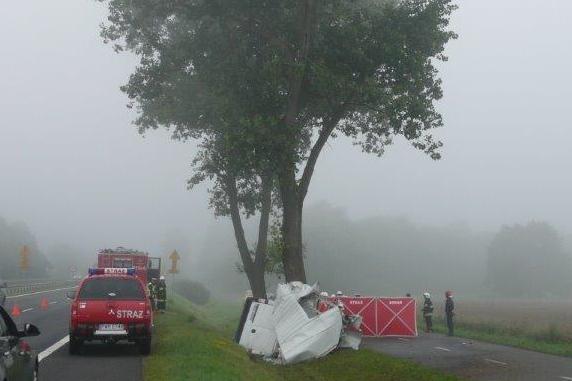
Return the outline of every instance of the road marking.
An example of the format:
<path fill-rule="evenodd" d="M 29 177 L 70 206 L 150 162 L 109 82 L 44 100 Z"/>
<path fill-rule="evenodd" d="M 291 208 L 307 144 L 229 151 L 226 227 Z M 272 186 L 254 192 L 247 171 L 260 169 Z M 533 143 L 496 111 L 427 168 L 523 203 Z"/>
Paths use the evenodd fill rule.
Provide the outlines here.
<path fill-rule="evenodd" d="M 491 359 L 485 359 L 485 361 L 495 364 L 505 366 L 509 365 L 508 364 L 503 362 Z"/>
<path fill-rule="evenodd" d="M 29 309 L 25 309 L 21 311 L 22 313 L 27 312 L 34 310 L 34 308 L 27 308 Z"/>
<path fill-rule="evenodd" d="M 446 348 L 440 347 L 433 347 L 436 349 L 449 352 L 452 350 Z"/>
<path fill-rule="evenodd" d="M 49 356 L 69 342 L 69 335 L 66 335 L 66 336 L 45 350 L 41 352 L 38 356 L 38 361 L 40 362 Z"/>
<path fill-rule="evenodd" d="M 59 302 L 56 301 L 52 301 L 54 302 L 49 302 L 49 304 L 55 304 Z"/>
<path fill-rule="evenodd" d="M 568 377 L 563 376 L 559 377 L 564 380 L 571 381 L 572 381 L 572 377 Z"/>
<path fill-rule="evenodd" d="M 74 286 L 72 287 L 62 288 L 50 290 L 41 291 L 25 294 L 17 295 L 13 296 L 9 296 L 5 299 L 12 299 L 27 296 L 40 294 L 45 293 L 60 291 L 65 290 L 74 289 L 78 286 Z"/>

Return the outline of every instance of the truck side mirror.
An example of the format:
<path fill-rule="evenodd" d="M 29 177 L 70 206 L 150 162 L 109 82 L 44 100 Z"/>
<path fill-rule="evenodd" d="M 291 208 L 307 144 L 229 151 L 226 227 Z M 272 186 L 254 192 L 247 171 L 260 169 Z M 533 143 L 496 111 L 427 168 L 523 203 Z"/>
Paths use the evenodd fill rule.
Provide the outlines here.
<path fill-rule="evenodd" d="M 19 331 L 17 336 L 20 337 L 29 337 L 41 335 L 39 330 L 36 326 L 32 324 L 26 323 L 23 331 Z"/>
<path fill-rule="evenodd" d="M 35 325 L 27 323 L 26 325 L 25 323 L 24 333 L 25 331 L 26 336 L 36 336 L 40 335 L 40 331 Z"/>

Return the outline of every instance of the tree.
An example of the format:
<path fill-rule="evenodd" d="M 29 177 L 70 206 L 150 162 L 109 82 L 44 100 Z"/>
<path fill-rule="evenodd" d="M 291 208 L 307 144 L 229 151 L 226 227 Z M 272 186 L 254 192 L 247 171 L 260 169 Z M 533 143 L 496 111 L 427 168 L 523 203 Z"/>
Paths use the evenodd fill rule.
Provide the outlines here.
<path fill-rule="evenodd" d="M 549 224 L 545 222 L 530 222 L 524 225 L 503 226 L 495 236 L 488 250 L 488 284 L 494 292 L 506 296 L 534 296 L 563 295 L 569 291 L 569 275 L 572 268 L 572 262 L 570 256 L 563 250 L 562 241 L 557 231 Z"/>
<path fill-rule="evenodd" d="M 46 270 L 50 264 L 38 246 L 35 236 L 24 223 L 9 223 L 0 216 L 0 279 L 15 279 L 24 276 L 31 278 L 40 278 L 46 276 Z M 23 274 L 20 267 L 21 261 L 20 252 L 23 246 L 27 246 L 29 254 L 28 261 L 29 269 Z"/>
<path fill-rule="evenodd" d="M 244 162 L 237 158 L 249 157 L 240 153 L 246 149 L 243 145 L 239 147 L 233 145 L 237 140 L 221 134 L 210 134 L 203 142 L 198 153 L 193 161 L 195 174 L 188 183 L 191 188 L 209 178 L 214 184 L 210 191 L 210 205 L 214 210 L 216 216 L 230 216 L 232 221 L 237 244 L 242 263 L 239 269 L 247 275 L 254 298 L 266 298 L 265 274 L 268 242 L 269 221 L 272 208 L 272 192 L 274 188 L 274 182 L 272 174 L 263 168 L 253 169 L 254 164 Z M 258 230 L 258 239 L 255 250 L 250 249 L 246 238 L 241 215 L 244 214 L 247 218 L 253 216 L 257 210 L 261 211 Z"/>
<path fill-rule="evenodd" d="M 438 159 L 441 143 L 434 140 L 428 131 L 442 125 L 441 116 L 435 111 L 433 102 L 441 97 L 441 89 L 433 63 L 433 59 L 444 59 L 442 52 L 447 41 L 455 35 L 447 30 L 448 18 L 454 8 L 449 1 L 412 0 L 408 1 L 337 1 L 332 3 L 306 1 L 298 23 L 298 38 L 290 64 L 292 74 L 288 76 L 287 112 L 284 119 L 286 135 L 284 142 L 297 141 L 297 146 L 284 145 L 278 172 L 283 208 L 284 266 L 287 279 L 305 280 L 302 250 L 302 210 L 317 160 L 328 139 L 338 132 L 355 139 L 365 152 L 381 155 L 394 136 L 399 134 L 412 142 L 413 146 Z M 312 144 L 308 144 L 307 136 L 314 137 Z"/>
<path fill-rule="evenodd" d="M 450 0 L 290 0 L 276 1 L 254 0 L 182 0 L 174 1 L 136 0 L 109 0 L 109 23 L 102 29 L 106 41 L 114 41 L 117 50 L 130 50 L 140 56 L 140 64 L 123 89 L 137 107 L 140 115 L 136 122 L 142 132 L 162 126 L 171 128 L 176 139 L 209 139 L 208 143 L 219 142 L 216 154 L 232 152 L 238 156 L 227 156 L 226 164 L 235 161 L 258 174 L 264 173 L 276 179 L 282 214 L 282 261 L 287 281 L 306 280 L 303 257 L 302 224 L 303 206 L 320 153 L 329 139 L 341 134 L 351 137 L 366 152 L 381 155 L 396 135 L 402 136 L 416 148 L 438 160 L 441 142 L 434 140 L 430 132 L 443 124 L 433 104 L 443 95 L 434 62 L 443 59 L 444 44 L 456 36 L 448 29 L 449 17 L 454 8 Z M 220 188 L 231 201 L 232 187 Z M 248 177 L 236 177 L 237 181 L 249 182 Z"/>

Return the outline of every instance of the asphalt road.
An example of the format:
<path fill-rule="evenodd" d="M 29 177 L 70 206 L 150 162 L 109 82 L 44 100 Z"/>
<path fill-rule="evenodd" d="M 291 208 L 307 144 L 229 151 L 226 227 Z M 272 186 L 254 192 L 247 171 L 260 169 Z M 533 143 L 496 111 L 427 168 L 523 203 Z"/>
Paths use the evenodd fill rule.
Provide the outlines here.
<path fill-rule="evenodd" d="M 544 354 L 525 350 L 435 334 L 420 334 L 419 338 L 403 339 L 405 338 L 364 339 L 363 346 L 378 351 L 397 357 L 404 358 L 457 375 L 467 380 L 496 381 L 572 381 L 572 359 Z"/>
<path fill-rule="evenodd" d="M 16 304 L 21 311 L 20 316 L 12 318 L 21 329 L 25 323 L 31 323 L 37 326 L 41 332 L 40 336 L 26 339 L 34 350 L 38 351 L 40 360 L 40 381 L 99 381 L 104 380 L 138 381 L 142 380 L 142 359 L 136 347 L 128 344 L 112 346 L 102 345 L 86 345 L 79 356 L 69 356 L 68 351 L 67 340 L 70 310 L 69 303 L 65 296 L 68 288 L 55 291 L 43 292 L 9 298 L 4 307 L 10 314 Z"/>
<path fill-rule="evenodd" d="M 404 358 L 457 375 L 467 380 L 490 381 L 572 381 L 572 359 L 458 338 L 452 338 L 436 334 L 421 334 L 418 338 L 406 339 L 389 338 L 381 339 L 364 339 L 364 347 L 379 351 L 394 356 Z M 40 379 L 44 381 L 74 381 L 79 380 L 88 381 L 105 380 L 138 381 L 142 380 L 142 359 L 136 347 L 128 344 L 111 346 L 97 344 L 85 346 L 79 356 L 68 355 L 67 339 L 69 319 L 69 303 L 65 296 L 67 289 L 45 292 L 8 298 L 5 308 L 10 313 L 16 303 L 21 311 L 20 316 L 13 318 L 21 328 L 25 322 L 35 324 L 42 331 L 40 336 L 26 339 L 40 354 Z"/>

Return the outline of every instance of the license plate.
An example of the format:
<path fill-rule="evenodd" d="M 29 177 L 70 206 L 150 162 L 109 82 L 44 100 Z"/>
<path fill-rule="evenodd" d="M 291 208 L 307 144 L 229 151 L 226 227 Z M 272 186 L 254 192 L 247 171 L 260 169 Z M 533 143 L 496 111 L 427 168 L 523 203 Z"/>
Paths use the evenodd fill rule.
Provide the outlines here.
<path fill-rule="evenodd" d="M 99 331 L 120 331 L 124 330 L 124 325 L 122 324 L 100 324 L 99 327 Z"/>

